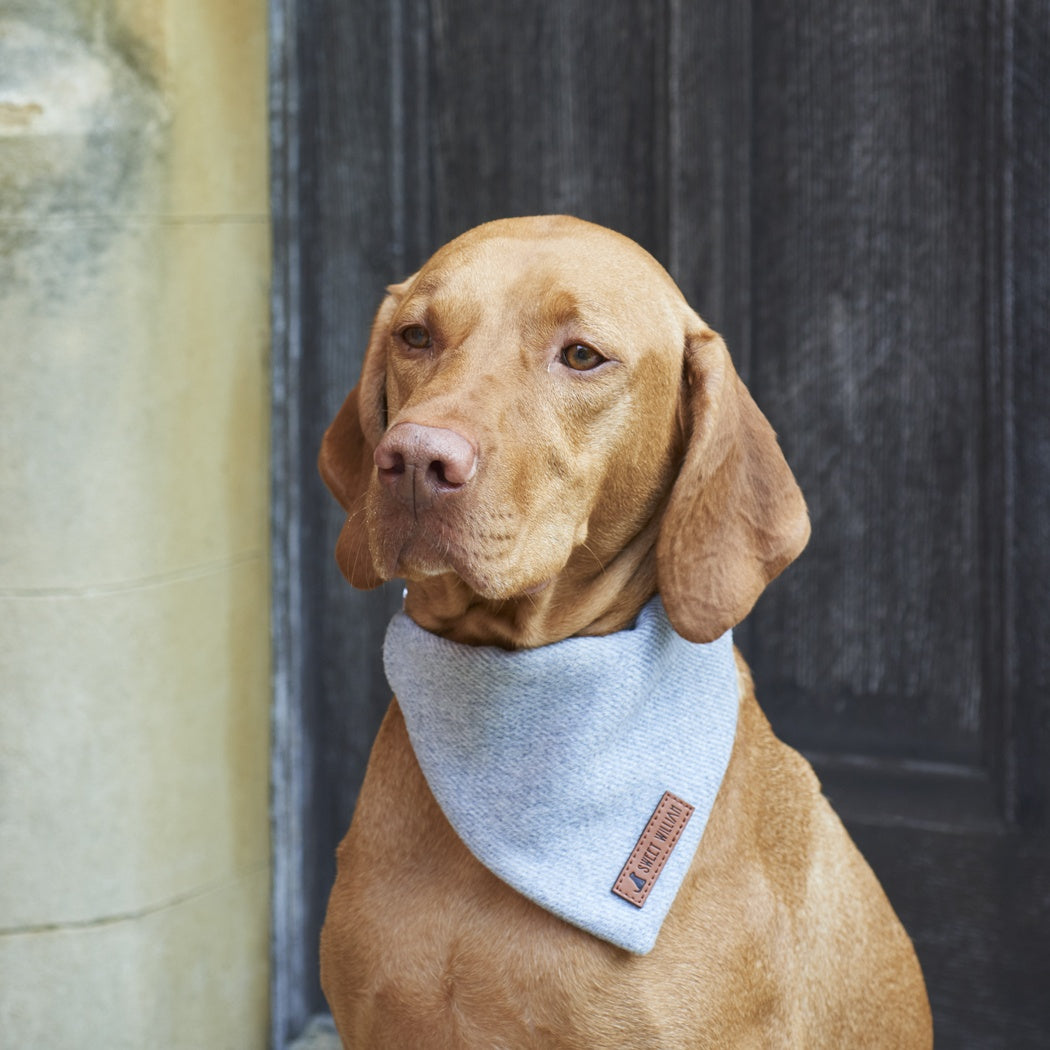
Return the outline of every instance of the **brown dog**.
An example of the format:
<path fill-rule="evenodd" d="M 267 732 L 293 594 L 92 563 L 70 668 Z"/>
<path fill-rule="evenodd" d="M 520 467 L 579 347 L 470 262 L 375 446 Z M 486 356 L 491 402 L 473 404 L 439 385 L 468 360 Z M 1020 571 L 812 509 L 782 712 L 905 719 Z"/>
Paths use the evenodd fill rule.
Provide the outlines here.
<path fill-rule="evenodd" d="M 319 462 L 325 481 L 349 514 L 337 547 L 338 564 L 353 586 L 367 588 L 396 575 L 408 579 L 405 612 L 422 628 L 458 642 L 518 649 L 623 630 L 657 590 L 678 635 L 708 643 L 742 620 L 766 585 L 800 553 L 810 533 L 803 499 L 768 424 L 739 380 L 722 342 L 691 310 L 666 272 L 638 245 L 607 230 L 565 216 L 504 220 L 476 228 L 442 248 L 414 277 L 390 289 L 374 323 L 361 377 L 325 437 Z M 346 1048 L 467 1048 L 928 1048 L 933 1043 L 928 1003 L 915 952 L 876 880 L 825 801 L 809 764 L 774 737 L 754 698 L 748 671 L 738 656 L 740 707 L 731 759 L 698 850 L 651 953 L 634 955 L 556 918 L 507 886 L 475 859 L 450 827 L 423 777 L 395 699 L 376 741 L 352 825 L 342 845 L 321 945 L 322 983 Z"/>

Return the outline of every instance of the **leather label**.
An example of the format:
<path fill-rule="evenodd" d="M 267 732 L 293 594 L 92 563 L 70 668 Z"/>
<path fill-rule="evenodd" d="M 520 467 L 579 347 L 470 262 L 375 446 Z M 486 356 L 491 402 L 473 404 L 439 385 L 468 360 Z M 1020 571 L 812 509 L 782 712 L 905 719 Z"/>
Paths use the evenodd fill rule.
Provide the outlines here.
<path fill-rule="evenodd" d="M 614 885 L 612 892 L 638 908 L 642 907 L 664 867 L 694 811 L 692 805 L 669 792 L 665 792 Z"/>

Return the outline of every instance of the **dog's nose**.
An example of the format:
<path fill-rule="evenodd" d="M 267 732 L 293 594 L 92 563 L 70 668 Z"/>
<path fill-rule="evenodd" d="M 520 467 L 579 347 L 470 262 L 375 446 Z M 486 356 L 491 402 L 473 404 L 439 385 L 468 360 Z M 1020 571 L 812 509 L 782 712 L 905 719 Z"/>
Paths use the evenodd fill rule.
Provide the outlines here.
<path fill-rule="evenodd" d="M 437 499 L 456 491 L 472 479 L 477 469 L 477 451 L 467 438 L 453 430 L 404 422 L 395 425 L 386 432 L 376 448 L 374 458 L 381 482 L 389 487 L 402 502 L 416 510 L 425 509 Z"/>

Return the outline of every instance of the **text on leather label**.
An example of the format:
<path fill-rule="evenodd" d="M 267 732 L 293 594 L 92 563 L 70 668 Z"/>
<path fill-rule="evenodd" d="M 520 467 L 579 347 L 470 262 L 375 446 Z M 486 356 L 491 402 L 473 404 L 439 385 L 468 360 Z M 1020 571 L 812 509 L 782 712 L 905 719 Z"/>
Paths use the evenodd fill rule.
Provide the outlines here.
<path fill-rule="evenodd" d="M 612 892 L 638 908 L 642 907 L 671 854 L 694 811 L 692 805 L 669 792 L 665 792 L 614 885 Z"/>

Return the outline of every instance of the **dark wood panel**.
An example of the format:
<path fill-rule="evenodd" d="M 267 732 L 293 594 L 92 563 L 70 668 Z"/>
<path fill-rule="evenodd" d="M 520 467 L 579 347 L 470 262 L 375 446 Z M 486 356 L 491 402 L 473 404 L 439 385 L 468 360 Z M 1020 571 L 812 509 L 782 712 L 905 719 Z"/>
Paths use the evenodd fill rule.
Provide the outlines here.
<path fill-rule="evenodd" d="M 755 614 L 755 662 L 772 714 L 805 745 L 968 762 L 981 759 L 982 706 L 988 699 L 981 658 L 988 597 L 983 591 L 984 428 L 1000 425 L 984 399 L 985 355 L 982 314 L 986 291 L 983 181 L 989 174 L 981 116 L 985 111 L 984 24 L 975 5 L 756 3 L 753 206 L 753 390 L 778 430 L 810 505 L 815 532 L 809 548 L 784 582 L 770 589 Z"/>
<path fill-rule="evenodd" d="M 503 214 L 566 210 L 628 232 L 665 262 L 699 311 L 725 334 L 738 365 L 778 430 L 814 512 L 814 542 L 738 632 L 776 727 L 811 753 L 832 797 L 917 941 L 936 1010 L 939 1048 L 1041 1046 L 1050 1025 L 1040 979 L 1047 969 L 1050 782 L 1050 377 L 1046 345 L 1049 328 L 1050 10 L 1039 0 L 961 4 L 704 3 L 574 0 L 563 5 L 402 0 L 310 4 L 270 0 L 276 16 L 275 93 L 275 852 L 275 1026 L 280 1041 L 322 1003 L 316 976 L 316 935 L 332 875 L 332 852 L 349 819 L 376 722 L 388 699 L 378 648 L 399 588 L 361 596 L 342 583 L 331 557 L 341 517 L 313 466 L 321 432 L 356 376 L 369 323 L 385 283 L 409 273 L 435 246 L 474 223 Z"/>
<path fill-rule="evenodd" d="M 664 180 L 656 178 L 657 161 L 663 146 L 663 111 L 655 103 L 666 81 L 661 48 L 661 5 L 618 3 L 600 4 L 578 0 L 557 4 L 515 3 L 496 7 L 480 0 L 432 3 L 429 91 L 435 244 L 441 243 L 478 222 L 511 214 L 567 212 L 619 229 L 661 255 L 665 205 Z"/>
<path fill-rule="evenodd" d="M 1044 1050 L 1050 1030 L 1050 997 L 1046 993 L 1050 959 L 1050 942 L 1036 931 L 1045 928 L 1046 909 L 1050 906 L 1050 857 L 1015 831 L 993 835 L 894 828 L 852 827 L 853 837 L 875 870 L 916 945 L 934 1010 L 936 1050 Z"/>
<path fill-rule="evenodd" d="M 298 244 L 300 162 L 298 129 L 298 21 L 294 0 L 273 0 L 269 9 L 271 85 L 270 99 L 271 193 L 273 220 L 272 358 L 273 405 L 271 423 L 272 535 L 273 737 L 271 746 L 272 822 L 271 1043 L 279 1049 L 299 1030 L 308 1011 L 305 974 L 312 953 L 304 935 L 303 824 L 303 795 L 307 789 L 301 761 L 305 740 L 300 716 L 302 620 L 306 601 L 298 580 L 301 551 L 298 534 L 301 500 L 299 453 L 301 441 L 297 391 L 300 373 Z"/>
<path fill-rule="evenodd" d="M 750 376 L 751 237 L 751 140 L 741 129 L 750 129 L 752 117 L 751 12 L 748 4 L 671 2 L 667 33 L 669 88 L 667 95 L 668 159 L 665 176 L 669 185 L 667 253 L 663 261 L 694 308 L 725 338 L 738 371 L 747 382 Z"/>
<path fill-rule="evenodd" d="M 1007 394 L 1010 411 L 1008 504 L 1007 591 L 1011 659 L 1005 669 L 1011 700 L 1007 733 L 1010 755 L 1009 805 L 1019 826 L 1050 836 L 1050 132 L 1050 6 L 1040 0 L 1019 0 L 1007 42 L 1009 102 L 1005 144 L 1010 160 L 1010 177 L 1006 197 L 1006 268 L 1003 295 L 1005 306 L 1004 344 L 1010 347 Z"/>

